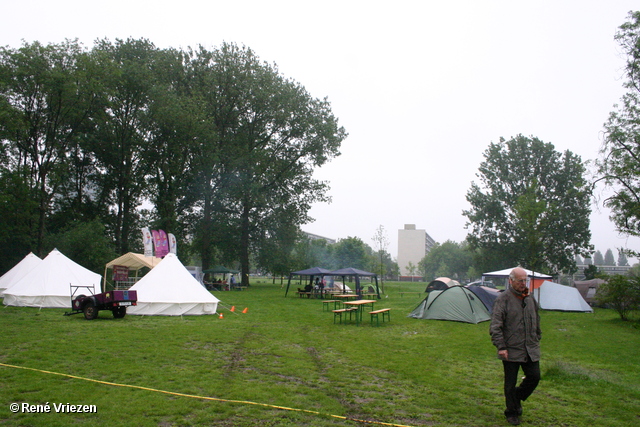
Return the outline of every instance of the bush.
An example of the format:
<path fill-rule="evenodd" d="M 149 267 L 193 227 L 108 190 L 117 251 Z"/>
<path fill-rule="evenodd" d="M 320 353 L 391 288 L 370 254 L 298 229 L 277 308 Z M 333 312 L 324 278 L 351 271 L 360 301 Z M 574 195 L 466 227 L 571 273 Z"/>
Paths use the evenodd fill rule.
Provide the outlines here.
<path fill-rule="evenodd" d="M 614 275 L 609 278 L 607 282 L 601 285 L 598 290 L 596 296 L 596 300 L 601 304 L 614 309 L 620 316 L 622 320 L 629 320 L 631 313 L 638 310 L 640 303 L 640 278 L 632 276 L 628 277 L 621 275 Z"/>

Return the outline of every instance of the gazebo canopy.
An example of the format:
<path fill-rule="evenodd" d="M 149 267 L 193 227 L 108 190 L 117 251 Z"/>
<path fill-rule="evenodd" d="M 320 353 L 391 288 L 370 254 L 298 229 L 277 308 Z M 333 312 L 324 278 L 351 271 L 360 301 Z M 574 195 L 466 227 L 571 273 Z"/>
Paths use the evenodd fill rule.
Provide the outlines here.
<path fill-rule="evenodd" d="M 238 273 L 238 271 L 229 269 L 223 266 L 216 266 L 210 269 L 203 270 L 203 273 L 220 274 L 234 274 Z"/>
<path fill-rule="evenodd" d="M 329 275 L 327 274 L 331 271 L 320 267 L 314 267 L 312 268 L 298 271 L 290 273 L 290 275 L 295 275 L 314 276 L 318 276 Z"/>

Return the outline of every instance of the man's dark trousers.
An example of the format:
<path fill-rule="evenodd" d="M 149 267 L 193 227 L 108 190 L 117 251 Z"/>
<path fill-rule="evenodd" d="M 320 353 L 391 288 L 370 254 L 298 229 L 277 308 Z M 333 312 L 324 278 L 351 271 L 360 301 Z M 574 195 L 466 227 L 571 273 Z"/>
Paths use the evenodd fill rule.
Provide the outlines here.
<path fill-rule="evenodd" d="M 539 361 L 533 362 L 529 360 L 528 362 L 512 362 L 503 360 L 504 372 L 504 390 L 506 405 L 505 416 L 509 417 L 521 415 L 522 411 L 521 405 L 521 401 L 525 401 L 533 392 L 539 383 L 540 375 Z M 525 376 L 520 386 L 517 387 L 518 373 L 521 366 Z"/>

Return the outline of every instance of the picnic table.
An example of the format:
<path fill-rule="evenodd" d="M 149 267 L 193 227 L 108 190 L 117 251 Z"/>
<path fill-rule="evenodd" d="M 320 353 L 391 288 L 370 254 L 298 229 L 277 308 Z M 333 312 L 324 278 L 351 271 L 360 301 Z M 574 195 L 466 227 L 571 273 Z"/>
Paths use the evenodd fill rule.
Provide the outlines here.
<path fill-rule="evenodd" d="M 370 304 L 373 311 L 376 300 L 371 300 L 361 299 L 363 300 L 345 301 L 343 304 L 350 307 L 355 307 L 358 309 L 356 313 L 356 324 L 359 324 L 362 320 L 362 315 L 364 311 L 365 306 Z"/>

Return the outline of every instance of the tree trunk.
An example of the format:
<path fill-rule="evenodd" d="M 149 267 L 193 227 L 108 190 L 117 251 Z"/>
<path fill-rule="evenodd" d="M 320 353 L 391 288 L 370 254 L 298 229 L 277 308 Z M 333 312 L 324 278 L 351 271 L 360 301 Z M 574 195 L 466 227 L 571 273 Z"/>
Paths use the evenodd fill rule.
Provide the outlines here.
<path fill-rule="evenodd" d="M 242 209 L 241 228 L 240 249 L 239 249 L 241 269 L 241 286 L 249 286 L 249 253 L 250 231 L 250 220 L 249 216 L 250 212 L 250 208 L 246 203 Z"/>

